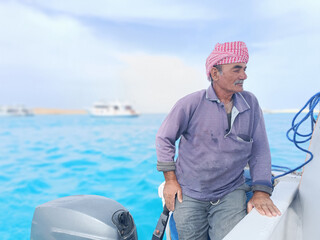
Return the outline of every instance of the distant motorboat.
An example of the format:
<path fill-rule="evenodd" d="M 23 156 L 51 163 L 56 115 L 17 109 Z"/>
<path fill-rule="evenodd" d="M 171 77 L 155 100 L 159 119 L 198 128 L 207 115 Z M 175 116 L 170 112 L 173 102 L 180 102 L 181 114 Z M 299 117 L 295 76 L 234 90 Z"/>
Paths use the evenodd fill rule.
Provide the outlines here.
<path fill-rule="evenodd" d="M 119 102 L 120 101 L 112 102 L 108 103 L 108 102 L 101 101 L 93 104 L 93 106 L 89 111 L 91 116 L 100 117 L 136 117 L 140 115 L 133 109 L 131 105 Z"/>
<path fill-rule="evenodd" d="M 33 116 L 33 114 L 32 110 L 29 109 L 22 105 L 18 105 L 14 106 L 0 106 L 0 116 Z"/>

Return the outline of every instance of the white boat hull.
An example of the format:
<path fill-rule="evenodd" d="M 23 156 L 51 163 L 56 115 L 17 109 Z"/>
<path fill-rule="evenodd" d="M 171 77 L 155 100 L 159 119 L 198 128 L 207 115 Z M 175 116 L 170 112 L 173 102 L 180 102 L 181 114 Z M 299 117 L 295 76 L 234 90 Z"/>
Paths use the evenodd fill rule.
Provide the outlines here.
<path fill-rule="evenodd" d="M 93 107 L 91 108 L 89 112 L 91 116 L 98 117 L 136 117 L 140 115 L 135 111 L 135 109 L 134 111 L 130 105 L 120 103 L 120 102 L 111 103 L 101 102 L 97 102 L 99 103 L 95 103 Z"/>

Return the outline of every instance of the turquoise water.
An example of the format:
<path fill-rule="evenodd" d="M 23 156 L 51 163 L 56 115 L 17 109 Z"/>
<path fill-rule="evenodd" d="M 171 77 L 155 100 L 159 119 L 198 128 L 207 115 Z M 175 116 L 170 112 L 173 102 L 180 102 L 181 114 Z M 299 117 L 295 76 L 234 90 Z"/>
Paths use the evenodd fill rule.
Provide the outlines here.
<path fill-rule="evenodd" d="M 156 115 L 143 115 L 137 118 L 124 118 L 110 119 L 92 118 L 88 116 L 38 116 L 22 118 L 6 117 L 0 117 L 0 240 L 20 240 L 29 239 L 31 223 L 35 207 L 51 200 L 65 196 L 83 194 L 96 194 L 111 198 L 119 202 L 129 210 L 133 216 L 137 226 L 139 239 L 150 239 L 159 216 L 162 211 L 161 201 L 157 194 L 157 187 L 164 180 L 162 174 L 156 171 L 156 155 L 154 143 L 155 135 L 165 115 L 160 114 Z M 266 114 L 265 119 L 272 153 L 273 163 L 293 167 L 303 162 L 306 154 L 299 152 L 286 138 L 285 133 L 289 127 L 294 114 Z"/>

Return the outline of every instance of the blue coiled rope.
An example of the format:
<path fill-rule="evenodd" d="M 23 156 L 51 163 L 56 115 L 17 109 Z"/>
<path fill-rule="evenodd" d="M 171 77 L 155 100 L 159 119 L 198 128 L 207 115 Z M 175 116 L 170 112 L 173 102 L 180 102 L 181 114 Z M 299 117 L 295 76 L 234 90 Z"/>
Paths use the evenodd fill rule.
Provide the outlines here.
<path fill-rule="evenodd" d="M 291 128 L 287 131 L 286 135 L 289 141 L 293 142 L 297 148 L 306 153 L 309 154 L 309 159 L 302 164 L 293 169 L 290 169 L 286 167 L 276 165 L 272 165 L 273 170 L 281 171 L 285 172 L 283 174 L 273 177 L 272 176 L 272 181 L 276 179 L 284 176 L 293 172 L 294 172 L 303 167 L 310 162 L 313 158 L 313 154 L 309 151 L 301 146 L 300 145 L 307 142 L 311 139 L 314 128 L 316 121 L 314 114 L 314 111 L 320 100 L 320 92 L 318 92 L 318 93 L 312 96 L 307 102 L 304 106 L 295 116 L 292 121 Z M 299 132 L 299 128 L 304 122 L 308 120 L 309 118 L 311 122 L 310 131 L 310 132 L 306 134 L 303 134 Z M 308 112 L 300 121 L 296 122 L 298 117 L 300 116 L 300 114 L 308 107 L 309 107 L 309 111 Z M 291 139 L 290 134 L 292 132 L 293 132 L 293 136 Z M 296 138 L 299 137 L 299 140 Z"/>

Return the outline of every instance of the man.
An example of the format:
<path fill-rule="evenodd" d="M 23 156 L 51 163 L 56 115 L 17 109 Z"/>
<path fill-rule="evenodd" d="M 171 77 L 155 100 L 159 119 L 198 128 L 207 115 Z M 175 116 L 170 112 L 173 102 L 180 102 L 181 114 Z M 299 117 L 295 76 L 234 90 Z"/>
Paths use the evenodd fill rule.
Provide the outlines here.
<path fill-rule="evenodd" d="M 244 42 L 228 42 L 221 44 L 216 44 L 215 48 L 206 60 L 206 71 L 208 79 L 211 83 L 208 89 L 196 92 L 186 96 L 177 102 L 162 124 L 156 136 L 156 145 L 158 161 L 157 170 L 163 171 L 165 179 L 164 196 L 167 208 L 174 213 L 179 240 L 188 239 L 196 239 L 207 240 L 209 235 L 211 240 L 220 240 L 246 215 L 246 208 L 249 213 L 253 207 L 262 215 L 276 216 L 281 214 L 270 198 L 272 192 L 271 175 L 271 157 L 262 113 L 257 100 L 252 93 L 243 91 L 243 84 L 247 76 L 245 72 L 249 57 L 247 48 Z M 253 197 L 246 206 L 246 191 L 250 190 L 249 186 L 244 183 L 243 170 L 249 163 L 252 182 Z M 175 142 L 180 138 L 178 156 L 175 163 Z"/>

